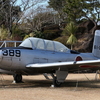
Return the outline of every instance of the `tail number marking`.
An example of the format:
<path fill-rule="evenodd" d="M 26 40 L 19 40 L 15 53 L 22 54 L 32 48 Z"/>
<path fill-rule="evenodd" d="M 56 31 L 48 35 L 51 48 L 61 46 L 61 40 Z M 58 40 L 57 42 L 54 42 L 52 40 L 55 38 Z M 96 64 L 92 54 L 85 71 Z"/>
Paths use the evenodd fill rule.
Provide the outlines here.
<path fill-rule="evenodd" d="M 20 57 L 21 55 L 21 51 L 19 50 L 3 50 L 3 56 L 13 56 Z"/>

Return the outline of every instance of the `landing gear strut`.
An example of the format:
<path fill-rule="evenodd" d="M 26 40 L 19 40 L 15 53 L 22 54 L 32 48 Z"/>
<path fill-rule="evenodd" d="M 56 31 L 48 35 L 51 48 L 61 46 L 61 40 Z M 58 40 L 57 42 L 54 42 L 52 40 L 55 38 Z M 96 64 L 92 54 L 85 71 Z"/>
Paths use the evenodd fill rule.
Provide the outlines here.
<path fill-rule="evenodd" d="M 13 75 L 15 83 L 22 83 L 22 75 L 20 74 L 15 74 Z"/>

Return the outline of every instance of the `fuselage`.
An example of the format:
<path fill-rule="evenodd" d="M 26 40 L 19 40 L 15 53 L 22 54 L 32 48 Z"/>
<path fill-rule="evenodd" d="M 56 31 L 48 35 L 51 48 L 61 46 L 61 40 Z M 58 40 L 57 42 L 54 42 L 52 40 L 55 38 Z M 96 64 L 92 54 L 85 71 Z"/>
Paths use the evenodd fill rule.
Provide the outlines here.
<path fill-rule="evenodd" d="M 26 65 L 31 64 L 41 63 L 45 63 L 60 62 L 75 61 L 75 60 L 77 56 L 81 56 L 82 58 L 82 60 L 87 60 L 98 59 L 96 58 L 90 53 L 80 53 L 74 52 L 70 50 L 66 52 L 60 52 L 45 50 L 38 49 L 34 49 L 24 48 L 16 47 L 14 48 L 1 48 L 0 53 L 0 68 L 2 69 L 11 71 L 24 74 L 34 74 L 38 73 L 42 72 L 40 73 L 52 72 L 53 70 L 54 69 L 42 70 L 31 70 L 26 68 Z"/>

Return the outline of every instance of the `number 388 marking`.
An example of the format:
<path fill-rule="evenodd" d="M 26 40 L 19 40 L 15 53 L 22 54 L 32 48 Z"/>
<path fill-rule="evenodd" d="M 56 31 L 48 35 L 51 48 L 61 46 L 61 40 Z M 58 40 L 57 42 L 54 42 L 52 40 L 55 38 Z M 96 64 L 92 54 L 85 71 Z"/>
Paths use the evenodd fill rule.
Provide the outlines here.
<path fill-rule="evenodd" d="M 20 50 L 3 50 L 3 56 L 13 56 L 20 57 L 21 55 L 21 54 Z"/>

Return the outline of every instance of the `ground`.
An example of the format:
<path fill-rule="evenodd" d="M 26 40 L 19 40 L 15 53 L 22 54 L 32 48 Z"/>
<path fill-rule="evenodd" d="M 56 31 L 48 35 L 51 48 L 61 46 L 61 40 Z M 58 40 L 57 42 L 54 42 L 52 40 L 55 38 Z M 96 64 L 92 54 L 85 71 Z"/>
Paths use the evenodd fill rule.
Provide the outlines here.
<path fill-rule="evenodd" d="M 69 74 L 65 82 L 61 87 L 57 88 L 50 87 L 52 83 L 52 81 L 46 80 L 42 75 L 36 76 L 23 76 L 23 79 L 24 83 L 20 83 L 16 84 L 12 83 L 13 77 L 10 75 L 0 75 L 0 100 L 100 100 L 100 80 L 99 78 L 96 82 L 95 77 L 95 73 L 93 74 Z"/>

